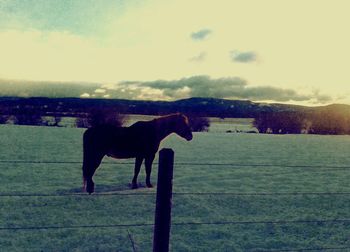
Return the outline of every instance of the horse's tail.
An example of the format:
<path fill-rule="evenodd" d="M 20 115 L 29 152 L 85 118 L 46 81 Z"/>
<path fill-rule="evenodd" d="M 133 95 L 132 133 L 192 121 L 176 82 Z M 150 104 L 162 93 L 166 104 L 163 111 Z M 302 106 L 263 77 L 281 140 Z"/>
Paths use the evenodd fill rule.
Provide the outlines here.
<path fill-rule="evenodd" d="M 92 193 L 94 190 L 94 184 L 92 180 L 93 173 L 94 173 L 91 160 L 91 154 L 93 153 L 90 153 L 91 144 L 89 140 L 89 129 L 84 132 L 83 139 L 83 161 L 82 170 L 83 188 L 82 188 L 84 192 Z"/>
<path fill-rule="evenodd" d="M 88 192 L 90 194 L 94 192 L 94 183 L 92 179 L 92 176 L 85 176 L 84 174 L 84 170 L 83 172 L 83 186 L 82 188 L 83 192 Z M 84 169 L 84 165 L 83 168 Z"/>
<path fill-rule="evenodd" d="M 83 139 L 83 164 L 82 168 L 83 178 L 83 189 L 90 194 L 94 192 L 94 183 L 92 179 L 93 175 L 94 175 L 95 171 L 100 164 L 105 154 L 102 147 L 100 142 L 99 144 L 99 136 L 96 131 L 97 129 L 90 128 L 84 132 Z"/>
<path fill-rule="evenodd" d="M 86 178 L 85 180 L 84 176 L 82 176 L 83 182 L 82 191 L 85 192 L 86 192 Z M 84 169 L 84 168 L 83 167 L 83 169 Z"/>
<path fill-rule="evenodd" d="M 88 131 L 85 131 L 83 135 L 83 157 L 82 174 L 83 186 L 82 188 L 83 192 L 86 192 L 86 184 L 87 178 L 86 180 L 87 160 L 87 146 L 86 148 L 87 143 L 85 142 L 87 142 L 86 137 L 87 139 L 86 132 Z"/>

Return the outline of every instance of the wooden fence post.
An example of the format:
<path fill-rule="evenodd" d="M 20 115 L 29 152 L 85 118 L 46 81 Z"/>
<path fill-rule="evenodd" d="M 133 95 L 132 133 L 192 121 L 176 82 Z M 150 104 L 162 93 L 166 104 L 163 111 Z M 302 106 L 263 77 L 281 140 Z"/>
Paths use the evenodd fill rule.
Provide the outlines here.
<path fill-rule="evenodd" d="M 154 235 L 153 240 L 153 252 L 165 252 L 169 251 L 170 228 L 171 224 L 172 188 L 173 171 L 174 157 L 174 152 L 172 149 L 168 149 L 164 148 L 159 153 L 158 181 L 157 184 L 156 209 L 155 214 Z"/>

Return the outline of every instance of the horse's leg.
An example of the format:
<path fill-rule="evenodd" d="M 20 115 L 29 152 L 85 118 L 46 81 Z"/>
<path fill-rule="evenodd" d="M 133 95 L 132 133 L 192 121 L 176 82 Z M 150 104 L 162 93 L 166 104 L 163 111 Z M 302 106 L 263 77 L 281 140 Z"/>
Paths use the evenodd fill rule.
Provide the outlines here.
<path fill-rule="evenodd" d="M 96 170 L 100 164 L 102 160 L 104 155 L 100 154 L 99 155 L 95 154 L 86 159 L 84 158 L 83 168 L 83 172 L 84 186 L 87 192 L 90 194 L 94 192 L 94 183 L 92 178 Z"/>
<path fill-rule="evenodd" d="M 137 189 L 138 187 L 137 182 L 137 178 L 140 171 L 141 166 L 143 161 L 143 157 L 136 157 L 134 171 L 134 176 L 132 182 L 132 189 Z"/>
<path fill-rule="evenodd" d="M 145 158 L 146 179 L 146 183 L 147 187 L 149 187 L 150 188 L 154 186 L 151 183 L 151 176 L 152 164 L 154 160 L 155 156 L 155 154 L 152 155 Z"/>

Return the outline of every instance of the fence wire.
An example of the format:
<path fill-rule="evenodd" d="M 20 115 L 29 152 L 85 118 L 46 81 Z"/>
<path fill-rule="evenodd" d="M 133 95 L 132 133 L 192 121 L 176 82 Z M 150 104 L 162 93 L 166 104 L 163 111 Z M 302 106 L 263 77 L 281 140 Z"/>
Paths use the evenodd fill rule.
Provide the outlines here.
<path fill-rule="evenodd" d="M 298 192 L 272 193 L 268 192 L 252 193 L 246 193 L 224 192 L 173 192 L 172 195 L 175 196 L 226 196 L 238 197 L 253 196 L 304 196 L 332 196 L 341 195 L 350 196 L 350 192 Z M 109 193 L 94 193 L 90 195 L 86 193 L 74 193 L 52 194 L 21 194 L 11 193 L 3 194 L 5 193 L 0 194 L 0 198 L 3 197 L 107 197 L 111 196 L 128 197 L 136 196 L 134 197 L 145 196 L 150 196 L 155 197 L 156 193 L 153 192 L 149 193 L 127 193 L 111 192 Z"/>
<path fill-rule="evenodd" d="M 171 225 L 176 227 L 195 226 L 205 226 L 244 225 L 280 225 L 303 224 L 309 225 L 314 224 L 318 225 L 323 224 L 350 224 L 350 219 L 316 219 L 314 220 L 272 220 L 250 221 L 224 221 L 202 222 L 172 222 Z M 259 192 L 248 192 L 244 193 L 234 192 L 178 192 L 174 191 L 173 196 L 223 196 L 242 197 L 257 196 L 262 197 L 266 196 L 270 197 L 291 196 L 309 196 L 309 195 L 322 197 L 323 196 L 349 196 L 350 192 Z M 195 167 L 202 166 L 231 167 L 236 169 L 245 168 L 278 168 L 289 169 L 298 168 L 317 169 L 337 171 L 350 170 L 350 166 L 316 165 L 296 165 L 274 164 L 266 164 L 212 163 L 201 163 L 179 162 L 174 165 L 181 166 L 191 166 Z M 38 226 L 4 226 L 0 227 L 0 231 L 24 231 L 47 230 L 77 229 L 130 228 L 154 227 L 154 223 L 130 223 L 128 224 L 85 225 L 80 225 L 62 226 L 58 225 Z M 102 193 L 96 193 L 92 195 L 85 193 L 63 193 L 55 194 L 35 193 L 21 194 L 14 192 L 10 193 L 4 193 L 0 194 L 0 198 L 12 197 L 16 198 L 29 197 L 116 197 L 133 197 L 150 196 L 155 197 L 157 193 L 122 193 L 118 192 Z M 82 164 L 82 161 L 57 161 L 35 160 L 0 160 L 0 164 Z M 340 250 L 349 251 L 350 247 L 315 247 L 313 248 L 308 248 L 268 250 L 261 249 L 252 251 L 274 252 L 275 251 L 335 251 Z M 104 161 L 103 165 L 116 165 L 120 164 L 133 166 L 134 162 L 112 162 Z"/>
<path fill-rule="evenodd" d="M 253 164 L 245 163 L 202 163 L 180 162 L 176 162 L 175 165 L 182 166 L 212 166 L 223 167 L 248 168 L 258 167 L 281 168 L 309 168 L 324 169 L 345 170 L 349 169 L 350 171 L 350 166 L 346 166 L 324 165 L 299 165 L 277 164 L 261 164 L 251 163 Z M 36 160 L 0 160 L 0 164 L 79 164 L 83 165 L 81 161 L 58 161 Z M 101 163 L 104 165 L 116 165 L 120 164 L 125 165 L 134 165 L 134 162 L 110 162 L 106 161 Z M 155 162 L 152 164 L 156 165 L 159 163 Z"/>
<path fill-rule="evenodd" d="M 309 248 L 291 249 L 273 249 L 269 250 L 263 249 L 255 250 L 249 250 L 249 252 L 295 252 L 312 251 L 350 251 L 350 247 L 316 247 L 314 248 Z"/>
<path fill-rule="evenodd" d="M 350 223 L 350 219 L 319 219 L 317 220 L 287 220 L 255 221 L 228 221 L 206 222 L 172 222 L 171 225 L 174 226 L 200 226 L 204 225 L 209 226 L 216 225 L 214 226 L 221 225 L 219 226 L 226 225 L 264 225 L 268 224 L 277 225 L 300 224 L 333 224 L 337 223 L 348 224 Z M 0 231 L 9 230 L 29 230 L 64 229 L 77 229 L 100 228 L 119 228 L 142 227 L 152 227 L 155 225 L 152 223 L 135 223 L 133 224 L 117 224 L 95 225 L 82 225 L 60 226 L 26 226 L 21 227 L 17 226 L 9 227 L 0 227 Z"/>

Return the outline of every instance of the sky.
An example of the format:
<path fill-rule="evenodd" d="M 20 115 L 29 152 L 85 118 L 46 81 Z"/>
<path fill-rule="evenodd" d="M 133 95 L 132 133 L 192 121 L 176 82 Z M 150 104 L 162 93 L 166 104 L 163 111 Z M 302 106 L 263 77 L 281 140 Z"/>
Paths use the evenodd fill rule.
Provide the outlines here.
<path fill-rule="evenodd" d="M 0 0 L 0 96 L 11 86 L 20 93 L 22 84 L 24 90 L 34 83 L 45 85 L 45 89 L 62 85 L 86 84 L 89 88 L 80 92 L 81 97 L 93 97 L 162 100 L 173 100 L 196 96 L 232 99 L 247 99 L 260 102 L 274 102 L 313 105 L 336 103 L 350 104 L 350 75 L 348 69 L 350 54 L 350 36 L 348 30 L 350 1 L 344 0 L 176 0 Z M 66 88 L 68 97 L 70 88 Z"/>

